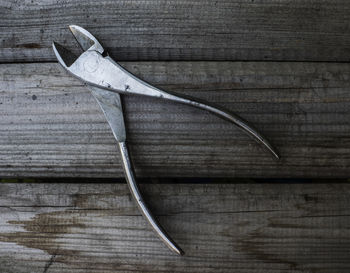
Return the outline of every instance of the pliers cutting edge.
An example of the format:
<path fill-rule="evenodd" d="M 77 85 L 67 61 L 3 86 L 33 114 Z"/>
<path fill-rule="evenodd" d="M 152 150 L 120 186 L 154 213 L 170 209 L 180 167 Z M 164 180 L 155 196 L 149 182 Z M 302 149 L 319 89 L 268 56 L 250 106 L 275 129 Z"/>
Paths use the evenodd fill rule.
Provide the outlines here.
<path fill-rule="evenodd" d="M 148 208 L 143 199 L 136 182 L 133 167 L 130 159 L 126 142 L 126 133 L 122 109 L 122 105 L 119 94 L 130 94 L 141 95 L 160 98 L 186 104 L 209 111 L 216 115 L 233 123 L 239 127 L 253 138 L 264 146 L 278 159 L 279 155 L 269 142 L 259 133 L 242 119 L 236 115 L 228 111 L 203 101 L 161 90 L 143 81 L 124 69 L 109 56 L 102 46 L 94 36 L 86 30 L 81 27 L 74 25 L 69 26 L 72 33 L 84 52 L 78 57 L 57 43 L 53 42 L 53 49 L 60 64 L 70 73 L 82 81 L 88 86 L 101 108 L 112 130 L 113 134 L 119 145 L 124 171 L 129 188 L 142 213 L 155 231 L 170 249 L 180 255 L 185 254 L 164 230 L 156 220 Z"/>

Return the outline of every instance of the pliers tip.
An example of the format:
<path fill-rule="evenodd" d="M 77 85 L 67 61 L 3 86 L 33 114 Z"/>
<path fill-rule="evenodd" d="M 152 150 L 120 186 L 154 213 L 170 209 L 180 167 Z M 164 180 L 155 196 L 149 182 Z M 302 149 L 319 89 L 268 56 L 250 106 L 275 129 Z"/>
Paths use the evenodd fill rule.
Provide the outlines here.
<path fill-rule="evenodd" d="M 71 32 L 79 44 L 81 48 L 85 51 L 90 50 L 94 50 L 102 54 L 104 51 L 104 49 L 97 39 L 89 32 L 83 28 L 79 26 L 75 25 L 69 25 L 69 28 Z"/>
<path fill-rule="evenodd" d="M 67 68 L 75 61 L 76 57 L 68 50 L 59 44 L 55 42 L 52 43 L 53 50 L 59 62 L 63 67 Z"/>

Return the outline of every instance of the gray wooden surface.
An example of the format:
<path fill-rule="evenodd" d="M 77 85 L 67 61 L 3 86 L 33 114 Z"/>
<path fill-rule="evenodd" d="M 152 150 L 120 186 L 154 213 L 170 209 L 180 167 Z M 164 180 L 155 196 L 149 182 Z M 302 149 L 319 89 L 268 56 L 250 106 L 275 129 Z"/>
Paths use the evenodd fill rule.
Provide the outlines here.
<path fill-rule="evenodd" d="M 247 183 L 243 184 L 219 185 L 182 184 L 174 185 L 141 185 L 148 201 L 161 222 L 186 252 L 186 256 L 180 257 L 172 254 L 158 239 L 138 212 L 125 184 L 0 184 L 0 272 L 5 273 L 58 272 L 63 273 L 92 272 L 234 272 L 259 273 L 263 272 L 320 273 L 327 272 L 346 273 L 350 271 L 350 228 L 349 223 L 350 185 L 338 183 L 292 184 L 267 184 Z"/>
<path fill-rule="evenodd" d="M 350 2 L 346 0 L 287 0 L 117 1 L 30 0 L 22 1 L 0 0 L 0 180 L 0 206 L 0 273 L 74 273 L 151 272 L 328 273 L 350 273 L 350 223 L 349 218 L 350 184 L 321 178 L 349 178 L 350 168 Z M 123 61 L 122 65 L 140 77 L 161 88 L 206 99 L 223 106 L 242 116 L 268 137 L 283 157 L 278 163 L 252 140 L 232 125 L 200 110 L 159 100 L 136 97 L 124 97 L 128 137 L 138 177 L 170 177 L 167 184 L 141 184 L 147 200 L 163 225 L 187 253 L 184 257 L 174 256 L 158 239 L 143 219 L 124 184 L 99 184 L 101 177 L 118 178 L 123 176 L 115 141 L 101 112 L 86 88 L 59 68 L 51 48 L 51 41 L 57 40 L 78 54 L 77 46 L 67 28 L 69 24 L 81 25 L 98 37 L 114 58 Z M 216 184 L 218 180 L 210 177 L 277 178 L 317 178 L 317 184 L 303 179 L 296 183 L 279 182 L 269 183 L 233 183 L 233 179 L 223 180 L 227 184 Z M 45 183 L 38 184 L 6 183 L 14 177 L 41 177 Z M 206 177 L 205 183 L 190 184 L 184 177 Z M 73 181 L 77 179 L 90 184 L 61 184 L 58 180 Z"/>
<path fill-rule="evenodd" d="M 68 0 L 64 1 L 50 0 L 15 1 L 4 0 L 0 2 L 0 62 L 55 61 L 51 46 L 52 39 L 60 41 L 72 46 L 74 41 L 66 26 L 70 24 L 77 24 L 87 28 L 99 38 L 118 60 L 240 60 L 350 61 L 350 2 L 346 0 L 300 0 L 296 1 L 288 0 L 225 0 L 213 1 L 209 0 L 167 1 L 154 0 L 150 1 L 78 1 Z"/>
<path fill-rule="evenodd" d="M 128 62 L 122 64 L 137 75 L 162 88 L 203 98 L 223 106 L 239 114 L 266 135 L 280 152 L 282 159 L 277 161 L 245 134 L 231 124 L 207 113 L 190 107 L 161 100 L 138 97 L 125 97 L 126 118 L 129 141 L 138 176 L 179 176 L 206 177 L 210 176 L 231 177 L 348 177 L 350 173 L 350 110 L 350 64 L 268 62 Z M 0 66 L 0 127 L 0 172 L 2 176 L 50 176 L 123 177 L 116 143 L 101 111 L 86 87 L 63 71 L 57 63 L 39 64 L 8 64 Z"/>

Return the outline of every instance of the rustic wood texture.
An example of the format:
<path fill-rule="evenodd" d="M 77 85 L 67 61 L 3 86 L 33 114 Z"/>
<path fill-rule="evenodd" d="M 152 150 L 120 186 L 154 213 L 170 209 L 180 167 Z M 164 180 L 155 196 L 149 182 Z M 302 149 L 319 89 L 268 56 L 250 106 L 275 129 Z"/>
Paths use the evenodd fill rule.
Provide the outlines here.
<path fill-rule="evenodd" d="M 296 1 L 284 0 L 280 1 L 270 0 L 226 0 L 213 1 L 209 0 L 167 1 L 152 0 L 148 1 L 81 1 L 33 0 L 21 1 L 1 0 L 0 5 L 0 62 L 26 62 L 51 61 L 56 60 L 50 46 L 53 39 L 73 47 L 74 40 L 66 27 L 70 24 L 77 24 L 85 27 L 98 37 L 117 60 L 245 60 L 334 61 L 350 61 L 350 2 L 346 0 L 304 0 Z"/>
<path fill-rule="evenodd" d="M 257 273 L 266 272 L 273 273 L 282 272 L 299 273 L 350 272 L 350 219 L 349 215 L 350 197 L 350 184 L 328 183 L 304 184 L 267 184 L 247 183 L 249 184 L 183 185 L 141 185 L 146 197 L 158 218 L 174 238 L 186 251 L 184 258 L 172 254 L 156 236 L 141 216 L 132 200 L 125 184 L 0 184 L 0 273 L 58 272 L 62 273 L 91 272 L 227 272 Z"/>
<path fill-rule="evenodd" d="M 280 152 L 282 159 L 277 161 L 259 145 L 233 125 L 206 112 L 180 104 L 136 96 L 124 97 L 127 128 L 131 152 L 138 176 L 249 177 L 349 177 L 350 171 L 350 91 L 350 64 L 306 63 L 239 62 L 130 62 L 121 64 L 142 78 L 162 88 L 203 98 L 224 106 L 242 116 L 267 136 Z M 123 177 L 116 143 L 101 111 L 86 87 L 65 72 L 56 63 L 40 64 L 5 64 L 0 66 L 0 176 L 24 176 Z"/>
<path fill-rule="evenodd" d="M 350 0 L 295 1 L 285 0 L 176 1 L 142 0 L 120 1 L 27 0 L 21 1 L 0 0 L 0 177 L 11 177 L 0 181 L 0 273 L 55 273 L 175 272 L 304 273 L 350 273 L 350 184 L 334 180 L 312 183 L 308 180 L 297 180 L 305 183 L 275 183 L 253 183 L 245 178 L 281 178 L 349 178 L 350 171 Z M 212 101 L 240 115 L 256 127 L 278 148 L 283 159 L 276 161 L 264 150 L 234 126 L 205 112 L 186 106 L 149 98 L 124 97 L 128 138 L 138 178 L 147 177 L 169 177 L 166 184 L 141 184 L 147 202 L 165 228 L 186 252 L 184 258 L 173 255 L 156 236 L 139 212 L 125 184 L 97 184 L 98 181 L 122 181 L 123 174 L 115 141 L 104 117 L 86 87 L 58 67 L 51 46 L 52 40 L 58 41 L 78 54 L 78 48 L 68 29 L 68 24 L 77 24 L 88 29 L 97 37 L 116 60 L 127 61 L 121 64 L 142 78 L 159 87 Z M 14 177 L 39 177 L 46 183 L 2 183 Z M 196 180 L 184 177 L 207 177 L 204 184 L 190 184 Z M 56 183 L 59 179 L 70 182 L 77 178 L 85 184 Z M 209 177 L 242 177 L 239 182 Z M 213 184 L 224 180 L 229 184 Z"/>

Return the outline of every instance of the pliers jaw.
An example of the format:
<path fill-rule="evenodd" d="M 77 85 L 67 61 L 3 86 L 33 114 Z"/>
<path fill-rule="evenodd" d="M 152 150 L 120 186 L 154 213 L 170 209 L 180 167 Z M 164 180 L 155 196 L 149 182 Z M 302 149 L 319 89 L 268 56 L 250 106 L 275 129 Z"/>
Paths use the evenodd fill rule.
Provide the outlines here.
<path fill-rule="evenodd" d="M 78 26 L 74 25 L 70 25 L 69 28 L 74 37 L 83 51 L 95 51 L 100 53 L 104 55 L 105 50 L 96 38 L 90 33 L 86 30 Z M 58 60 L 62 66 L 68 70 L 71 65 L 76 61 L 78 57 L 73 54 L 72 52 L 65 48 L 61 45 L 55 42 L 54 41 L 52 45 L 55 54 Z"/>
<path fill-rule="evenodd" d="M 69 70 L 69 67 L 76 61 L 77 57 L 70 51 L 61 45 L 55 42 L 52 43 L 53 50 L 59 62 L 65 69 Z"/>
<path fill-rule="evenodd" d="M 69 28 L 78 43 L 84 51 L 91 50 L 92 50 L 96 51 L 103 55 L 104 49 L 97 39 L 90 33 L 86 30 L 78 26 L 74 25 L 70 25 Z"/>

